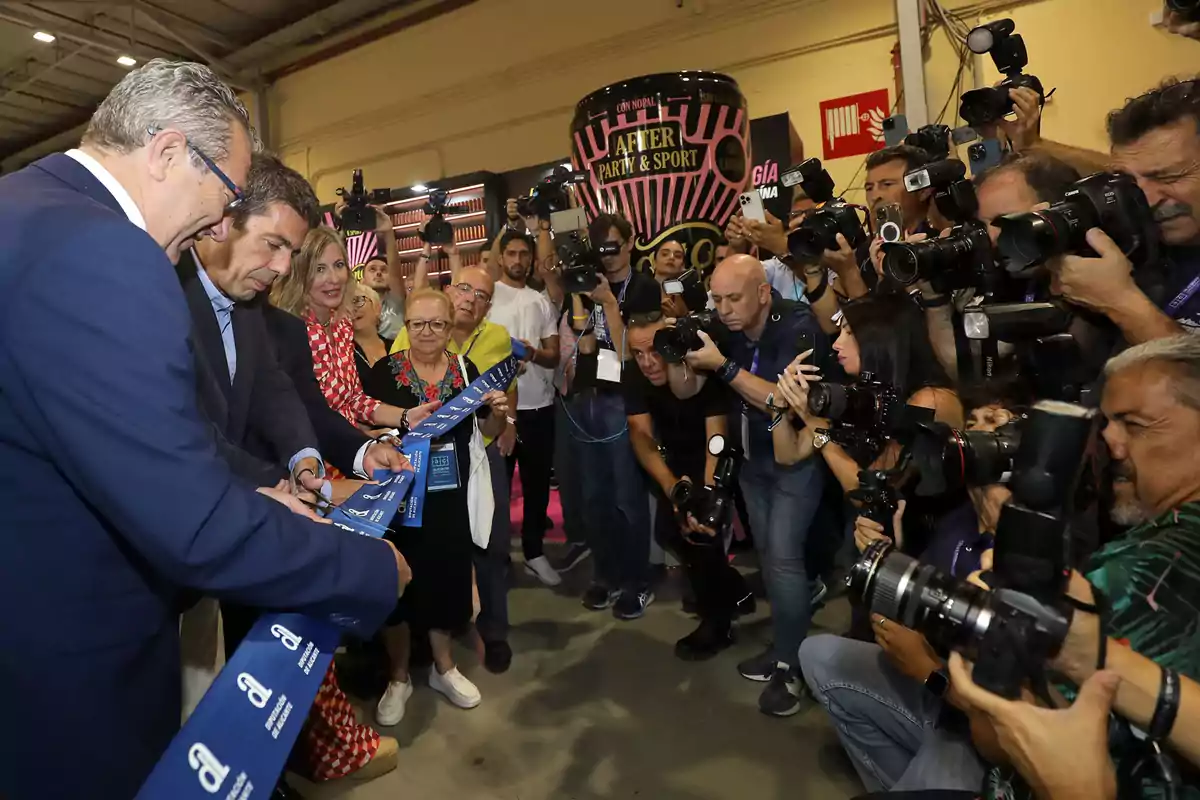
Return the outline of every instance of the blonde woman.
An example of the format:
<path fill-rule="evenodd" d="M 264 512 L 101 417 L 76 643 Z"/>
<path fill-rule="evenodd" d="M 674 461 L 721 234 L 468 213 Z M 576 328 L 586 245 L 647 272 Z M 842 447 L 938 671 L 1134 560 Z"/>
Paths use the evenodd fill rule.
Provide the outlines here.
<path fill-rule="evenodd" d="M 416 424 L 432 411 L 433 405 L 409 411 L 385 404 L 368 396 L 363 390 L 355 363 L 353 313 L 354 284 L 344 244 L 339 234 L 332 228 L 321 226 L 309 231 L 298 255 L 292 259 L 292 270 L 286 278 L 277 282 L 271 294 L 271 303 L 305 320 L 312 355 L 314 372 L 329 405 L 352 423 L 369 426 L 405 429 Z"/>

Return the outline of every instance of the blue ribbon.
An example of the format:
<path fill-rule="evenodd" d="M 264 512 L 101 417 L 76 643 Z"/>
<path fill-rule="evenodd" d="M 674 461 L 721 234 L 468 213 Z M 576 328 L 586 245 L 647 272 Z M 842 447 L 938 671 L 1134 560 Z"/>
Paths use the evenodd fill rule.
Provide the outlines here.
<path fill-rule="evenodd" d="M 137 795 L 137 800 L 246 800 L 269 797 L 303 725 L 344 630 L 350 630 L 363 636 L 371 635 L 354 620 L 336 614 L 321 620 L 294 613 L 262 614 L 154 768 Z M 413 461 L 414 472 L 377 472 L 377 483 L 365 486 L 327 516 L 334 526 L 349 533 L 382 538 L 407 495 L 421 496 L 415 510 L 419 521 L 430 440 L 446 433 L 477 410 L 483 395 L 494 388 L 506 389 L 517 373 L 517 361 L 510 357 L 484 373 L 448 404 L 404 436 L 400 449 Z"/>

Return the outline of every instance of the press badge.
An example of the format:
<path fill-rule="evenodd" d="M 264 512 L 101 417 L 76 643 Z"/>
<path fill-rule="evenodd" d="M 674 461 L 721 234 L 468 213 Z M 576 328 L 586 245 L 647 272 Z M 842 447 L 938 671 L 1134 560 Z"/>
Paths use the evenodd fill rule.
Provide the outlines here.
<path fill-rule="evenodd" d="M 431 447 L 428 461 L 429 469 L 426 487 L 426 492 L 446 491 L 456 489 L 460 487 L 457 458 L 453 441 Z"/>
<path fill-rule="evenodd" d="M 597 379 L 615 383 L 621 383 L 621 362 L 615 351 L 606 349 L 599 349 L 597 352 Z"/>

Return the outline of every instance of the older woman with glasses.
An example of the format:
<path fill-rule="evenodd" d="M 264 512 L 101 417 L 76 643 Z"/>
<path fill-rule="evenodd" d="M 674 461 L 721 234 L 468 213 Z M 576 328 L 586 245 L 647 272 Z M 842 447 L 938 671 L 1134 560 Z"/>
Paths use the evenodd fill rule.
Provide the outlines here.
<path fill-rule="evenodd" d="M 332 228 L 322 226 L 309 231 L 298 255 L 293 258 L 291 274 L 276 284 L 270 296 L 273 304 L 303 319 L 307 326 L 315 374 L 329 405 L 349 421 L 360 425 L 405 429 L 427 415 L 433 407 L 424 408 L 410 417 L 406 410 L 382 403 L 364 393 L 355 363 L 354 346 L 353 299 L 355 295 L 345 247 L 339 234 Z"/>
<path fill-rule="evenodd" d="M 477 425 L 483 436 L 496 437 L 504 428 L 508 411 L 507 396 L 494 390 L 483 396 L 483 404 L 475 414 L 432 442 L 421 527 L 405 527 L 395 520 L 387 536 L 408 561 L 414 575 L 383 633 L 391 664 L 390 682 L 377 707 L 376 720 L 385 727 L 397 724 L 404 717 L 406 702 L 413 692 L 409 671 L 413 635 L 428 636 L 434 663 L 428 684 L 460 708 L 471 709 L 481 702 L 480 690 L 457 669 L 451 649 L 451 635 L 469 626 L 472 615 L 472 562 L 474 547 L 467 501 L 472 425 Z M 448 350 L 455 308 L 446 294 L 423 288 L 410 295 L 407 305 L 407 346 L 375 364 L 366 383 L 371 394 L 405 409 L 432 402 L 445 403 L 462 392 L 480 373 L 472 361 Z"/>
<path fill-rule="evenodd" d="M 356 369 L 364 387 L 371 369 L 379 360 L 385 358 L 392 347 L 394 339 L 382 337 L 378 329 L 382 311 L 382 302 L 378 293 L 372 288 L 362 284 L 356 284 L 352 304 L 352 318 L 354 329 L 354 348 Z"/>

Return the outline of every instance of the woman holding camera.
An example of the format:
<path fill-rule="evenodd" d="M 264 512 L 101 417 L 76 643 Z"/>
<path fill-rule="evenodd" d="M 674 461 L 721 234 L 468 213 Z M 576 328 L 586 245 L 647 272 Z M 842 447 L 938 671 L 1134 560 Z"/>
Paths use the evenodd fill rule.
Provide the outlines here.
<path fill-rule="evenodd" d="M 430 443 L 430 467 L 420 527 L 400 525 L 403 507 L 386 535 L 413 569 L 413 579 L 398 602 L 383 635 L 391 664 L 389 684 L 376 709 L 379 725 L 394 726 L 404 717 L 406 702 L 413 692 L 408 670 L 414 634 L 428 637 L 434 663 L 428 684 L 460 708 L 474 708 L 482 700 L 478 688 L 457 669 L 451 649 L 451 634 L 466 628 L 472 619 L 472 558 L 475 547 L 468 504 L 473 429 L 476 425 L 483 436 L 495 438 L 504 430 L 508 413 L 507 395 L 494 390 L 485 394 L 476 413 Z M 471 360 L 448 352 L 455 307 L 445 294 L 431 289 L 417 289 L 408 300 L 409 347 L 375 363 L 366 383 L 371 394 L 406 410 L 432 403 L 445 404 L 461 393 L 480 374 Z M 490 477 L 483 488 L 491 492 Z"/>
<path fill-rule="evenodd" d="M 963 424 L 963 407 L 929 341 L 924 315 L 909 297 L 901 295 L 879 295 L 846 304 L 843 310 L 840 333 L 833 346 L 843 371 L 853 379 L 868 372 L 877 381 L 892 387 L 909 405 L 933 410 L 934 419 L 960 429 Z M 881 446 L 845 446 L 829 438 L 830 421 L 816 416 L 808 405 L 810 384 L 821 379 L 817 366 L 805 362 L 810 354 L 801 354 L 778 378 L 778 394 L 804 426 L 798 430 L 792 425 L 778 425 L 773 433 L 776 460 L 787 465 L 806 457 L 814 450 L 818 451 L 847 495 L 860 488 L 860 469 L 888 470 L 897 466 L 903 447 L 892 437 Z M 941 518 L 962 504 L 964 497 L 956 496 L 945 498 L 913 498 L 909 511 L 910 546 L 920 553 Z M 836 554 L 828 553 L 814 560 L 832 565 Z M 847 519 L 857 517 L 859 504 L 852 500 Z"/>
<path fill-rule="evenodd" d="M 933 351 L 922 312 L 909 297 L 901 295 L 871 296 L 844 306 L 839 336 L 833 346 L 842 369 L 853 379 L 868 372 L 875 380 L 894 388 L 901 397 L 907 398 L 907 405 L 931 409 L 935 420 L 961 429 L 964 415 L 961 401 Z M 800 354 L 778 378 L 777 387 L 790 412 L 805 424 L 801 430 L 781 425 L 776 428 L 775 453 L 779 463 L 794 463 L 815 450 L 821 454 L 847 494 L 858 488 L 860 468 L 887 469 L 895 466 L 901 454 L 901 445 L 892 438 L 874 453 L 868 448 L 846 448 L 828 438 L 829 420 L 817 417 L 808 407 L 810 384 L 822 380 L 817 366 L 806 363 L 812 351 Z"/>

